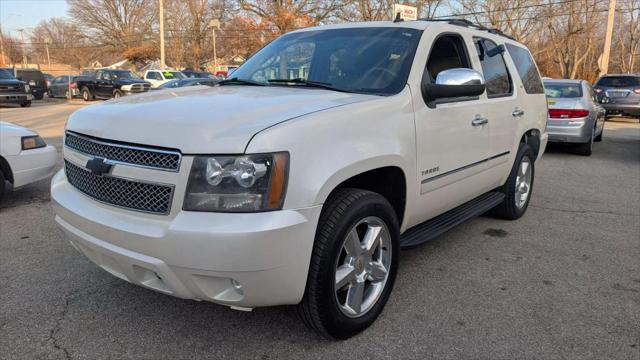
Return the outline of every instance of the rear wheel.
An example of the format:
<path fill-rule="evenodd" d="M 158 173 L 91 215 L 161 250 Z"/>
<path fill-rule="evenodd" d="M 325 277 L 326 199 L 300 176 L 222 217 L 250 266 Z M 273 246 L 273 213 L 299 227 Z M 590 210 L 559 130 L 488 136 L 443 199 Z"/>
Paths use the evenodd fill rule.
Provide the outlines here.
<path fill-rule="evenodd" d="M 89 101 L 93 100 L 94 96 L 92 95 L 90 91 L 87 87 L 83 87 L 81 93 L 82 91 L 82 96 L 83 100 L 88 102 Z"/>
<path fill-rule="evenodd" d="M 594 139 L 595 142 L 601 142 L 603 138 L 604 128 L 603 126 L 603 128 L 599 135 L 597 135 Z"/>
<path fill-rule="evenodd" d="M 319 222 L 308 275 L 304 298 L 297 308 L 298 313 L 308 327 L 327 337 L 338 339 L 346 339 L 364 330 L 372 324 L 382 311 L 392 290 L 397 270 L 399 247 L 399 226 L 395 212 L 387 200 L 380 195 L 369 191 L 354 189 L 341 189 L 327 201 Z"/>
<path fill-rule="evenodd" d="M 595 131 L 595 128 L 592 132 L 590 139 L 587 143 L 579 144 L 576 148 L 576 152 L 581 155 L 585 156 L 589 156 L 592 154 L 593 144 L 595 139 L 594 135 Z"/>
<path fill-rule="evenodd" d="M 519 218 L 524 215 L 528 207 L 533 188 L 535 169 L 535 157 L 533 151 L 529 145 L 525 143 L 521 143 L 518 150 L 515 161 L 508 179 L 500 191 L 505 194 L 505 198 L 503 202 L 492 210 L 494 214 L 505 219 L 514 220 Z"/>
<path fill-rule="evenodd" d="M 30 107 L 32 103 L 32 101 L 30 100 L 28 100 L 20 104 L 21 107 Z"/>

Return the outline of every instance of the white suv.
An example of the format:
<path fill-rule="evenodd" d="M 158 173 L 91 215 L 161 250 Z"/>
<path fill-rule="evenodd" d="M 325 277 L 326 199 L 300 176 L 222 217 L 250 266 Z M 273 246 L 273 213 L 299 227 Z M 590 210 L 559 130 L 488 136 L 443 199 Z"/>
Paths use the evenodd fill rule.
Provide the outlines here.
<path fill-rule="evenodd" d="M 546 147 L 547 104 L 539 73 L 527 48 L 505 36 L 462 22 L 411 21 L 350 24 L 310 28 L 286 34 L 261 50 L 218 86 L 208 89 L 183 88 L 167 93 L 146 93 L 84 108 L 69 117 L 64 148 L 65 168 L 51 181 L 57 221 L 75 247 L 103 269 L 124 280 L 177 297 L 215 302 L 240 310 L 295 303 L 304 321 L 320 333 L 341 340 L 366 329 L 380 314 L 392 290 L 398 266 L 399 248 L 416 246 L 430 240 L 459 223 L 490 210 L 505 219 L 517 219 L 525 213 L 532 193 L 535 163 Z"/>

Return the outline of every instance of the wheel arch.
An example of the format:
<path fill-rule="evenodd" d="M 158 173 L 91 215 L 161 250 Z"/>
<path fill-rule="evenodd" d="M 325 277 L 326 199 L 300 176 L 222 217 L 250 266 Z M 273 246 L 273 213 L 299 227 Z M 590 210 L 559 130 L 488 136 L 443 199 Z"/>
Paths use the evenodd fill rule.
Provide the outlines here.
<path fill-rule="evenodd" d="M 524 133 L 521 137 L 519 143 L 524 143 L 529 144 L 534 152 L 534 155 L 536 159 L 539 157 L 539 153 L 541 145 L 541 133 L 539 129 L 534 128 L 526 131 Z"/>
<path fill-rule="evenodd" d="M 321 202 L 325 203 L 328 198 L 338 190 L 346 188 L 353 188 L 371 191 L 379 194 L 389 201 L 397 216 L 399 225 L 403 222 L 406 209 L 407 187 L 406 175 L 400 166 L 394 165 L 387 165 L 353 173 L 349 176 L 345 177 L 331 187 L 330 191 L 325 190 L 321 192 L 322 196 Z"/>
<path fill-rule="evenodd" d="M 5 177 L 9 182 L 13 184 L 14 182 L 13 172 L 12 171 L 10 165 L 6 159 L 4 157 L 0 156 L 0 169 L 3 173 Z"/>

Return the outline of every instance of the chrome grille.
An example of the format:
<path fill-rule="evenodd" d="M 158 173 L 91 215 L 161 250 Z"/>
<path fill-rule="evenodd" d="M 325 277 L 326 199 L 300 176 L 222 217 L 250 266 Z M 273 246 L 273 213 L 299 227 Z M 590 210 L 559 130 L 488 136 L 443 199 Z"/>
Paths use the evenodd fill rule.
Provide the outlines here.
<path fill-rule="evenodd" d="M 157 214 L 169 214 L 173 192 L 172 186 L 145 183 L 108 176 L 102 176 L 96 175 L 85 169 L 65 160 L 65 172 L 69 183 L 82 192 L 91 197 L 101 202 L 129 209 Z"/>
<path fill-rule="evenodd" d="M 102 157 L 109 160 L 117 162 L 152 168 L 175 171 L 179 169 L 181 157 L 180 153 L 176 151 L 167 151 L 149 148 L 112 143 L 82 136 L 67 131 L 65 141 L 65 145 L 71 148 L 86 154 Z"/>
<path fill-rule="evenodd" d="M 149 84 L 133 84 L 131 87 L 131 92 L 144 92 L 149 90 L 150 86 Z"/>

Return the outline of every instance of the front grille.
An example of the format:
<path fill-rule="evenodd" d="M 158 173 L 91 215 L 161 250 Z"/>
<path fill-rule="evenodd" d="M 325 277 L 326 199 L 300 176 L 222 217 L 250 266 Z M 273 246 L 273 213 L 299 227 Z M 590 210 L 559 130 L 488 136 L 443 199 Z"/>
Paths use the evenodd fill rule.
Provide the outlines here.
<path fill-rule="evenodd" d="M 176 171 L 179 169 L 181 156 L 179 152 L 175 151 L 167 151 L 113 143 L 77 135 L 73 133 L 66 132 L 65 145 L 86 154 L 102 157 L 109 160 L 135 165 L 166 170 Z"/>
<path fill-rule="evenodd" d="M 65 173 L 70 184 L 85 194 L 99 201 L 124 208 L 147 212 L 157 214 L 168 214 L 169 212 L 173 193 L 173 187 L 171 186 L 143 183 L 109 176 L 98 176 L 85 169 L 65 160 Z"/>
<path fill-rule="evenodd" d="M 17 85 L 0 85 L 0 91 L 17 91 L 21 90 L 21 87 Z"/>
<path fill-rule="evenodd" d="M 148 84 L 133 84 L 131 87 L 131 92 L 144 92 L 149 90 L 150 89 L 150 85 Z"/>

